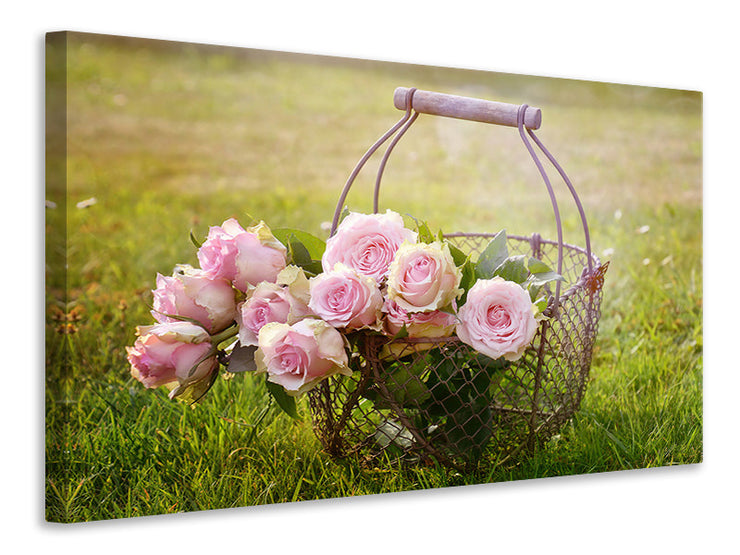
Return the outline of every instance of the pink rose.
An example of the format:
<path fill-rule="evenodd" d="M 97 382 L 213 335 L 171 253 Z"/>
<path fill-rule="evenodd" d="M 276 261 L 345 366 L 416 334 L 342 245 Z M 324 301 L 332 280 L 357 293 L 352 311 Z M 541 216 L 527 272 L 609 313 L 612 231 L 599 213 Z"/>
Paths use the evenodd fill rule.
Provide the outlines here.
<path fill-rule="evenodd" d="M 459 286 L 462 276 L 461 271 L 456 267 L 447 245 L 439 242 L 428 243 L 403 244 L 398 250 L 389 270 L 387 296 L 407 312 L 432 311 L 451 305 L 462 292 Z"/>
<path fill-rule="evenodd" d="M 277 323 L 268 323 L 259 330 L 259 347 L 255 355 L 257 373 L 267 372 L 269 381 L 283 386 L 289 395 L 297 396 L 315 387 L 320 381 L 338 373 L 351 376 L 343 337 L 337 330 L 322 320 L 307 318 L 292 325 Z"/>
<path fill-rule="evenodd" d="M 478 280 L 468 292 L 466 302 L 457 313 L 459 321 L 456 330 L 460 340 L 493 359 L 497 359 L 503 356 L 506 360 L 513 361 L 521 357 L 525 349 L 531 342 L 537 330 L 534 306 L 527 291 L 516 283 L 497 277 L 487 280 Z"/>
<path fill-rule="evenodd" d="M 405 228 L 402 218 L 398 213 L 387 210 L 385 214 L 370 214 L 350 213 L 339 225 L 335 234 L 328 239 L 322 261 L 324 271 L 331 271 L 336 263 L 340 262 L 359 272 L 380 282 L 386 277 L 390 265 L 399 246 L 404 242 L 415 243 L 417 239 L 417 233 Z"/>
<path fill-rule="evenodd" d="M 239 328 L 239 341 L 242 346 L 257 345 L 259 331 L 265 324 L 273 322 L 293 324 L 309 314 L 309 309 L 306 304 L 292 295 L 289 288 L 269 282 L 262 282 L 251 292 L 247 300 L 238 306 L 237 321 Z"/>
<path fill-rule="evenodd" d="M 364 275 L 341 263 L 337 263 L 333 270 L 322 273 L 310 279 L 310 296 L 309 307 L 314 314 L 333 326 L 339 328 L 357 329 L 365 327 L 378 328 L 383 299 L 379 289 L 374 279 Z"/>
<path fill-rule="evenodd" d="M 408 337 L 415 338 L 425 337 L 432 338 L 448 337 L 454 332 L 456 321 L 455 315 L 439 310 L 424 312 L 408 312 L 400 307 L 395 301 L 388 299 L 385 303 L 383 310 L 385 314 L 385 327 L 388 334 L 394 337 L 405 325 L 408 333 Z"/>
<path fill-rule="evenodd" d="M 147 326 L 137 326 L 137 339 L 132 347 L 126 347 L 128 361 L 131 365 L 131 375 L 148 388 L 154 388 L 164 385 L 199 381 L 207 377 L 219 366 L 207 332 L 198 325 L 187 322 L 173 322 Z"/>
<path fill-rule="evenodd" d="M 250 285 L 255 285 L 263 281 L 275 282 L 278 274 L 286 265 L 287 249 L 272 234 L 268 227 L 262 222 L 244 230 L 235 219 L 229 219 L 220 226 L 210 227 L 207 238 L 198 251 L 197 256 L 202 269 L 211 277 L 223 278 L 233 283 L 236 288 L 244 293 Z"/>
<path fill-rule="evenodd" d="M 383 310 L 385 317 L 385 330 L 388 335 L 394 336 L 400 332 L 405 325 L 409 338 L 424 338 L 437 339 L 450 336 L 455 331 L 456 319 L 454 315 L 439 310 L 426 312 L 408 312 L 401 308 L 393 301 L 387 298 Z M 391 355 L 401 357 L 416 352 L 420 352 L 434 347 L 434 342 L 424 342 L 420 341 L 406 342 L 400 340 L 384 345 L 380 357 L 384 359 Z"/>
<path fill-rule="evenodd" d="M 190 318 L 200 323 L 212 334 L 223 330 L 233 323 L 236 312 L 235 292 L 230 283 L 222 278 L 210 278 L 201 270 L 197 270 L 187 266 L 180 266 L 180 272 L 168 277 L 157 274 L 156 281 L 157 288 L 153 291 L 153 307 L 152 314 L 157 321 L 161 323 L 178 321 L 165 315 L 175 315 Z"/>

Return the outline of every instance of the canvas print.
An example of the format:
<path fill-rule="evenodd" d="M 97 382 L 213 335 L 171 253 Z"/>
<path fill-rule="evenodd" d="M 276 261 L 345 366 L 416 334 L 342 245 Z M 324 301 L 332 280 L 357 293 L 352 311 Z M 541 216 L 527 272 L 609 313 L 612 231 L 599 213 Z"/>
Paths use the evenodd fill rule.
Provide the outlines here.
<path fill-rule="evenodd" d="M 73 523 L 697 463 L 702 461 L 702 94 L 687 91 L 59 31 L 46 39 L 46 520 Z"/>

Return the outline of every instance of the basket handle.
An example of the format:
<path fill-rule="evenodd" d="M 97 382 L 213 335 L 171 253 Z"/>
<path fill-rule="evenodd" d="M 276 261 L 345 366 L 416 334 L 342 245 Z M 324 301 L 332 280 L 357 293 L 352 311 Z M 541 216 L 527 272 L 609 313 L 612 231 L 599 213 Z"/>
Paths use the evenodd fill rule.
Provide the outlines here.
<path fill-rule="evenodd" d="M 514 127 L 518 127 L 518 115 L 519 105 L 421 90 L 414 91 L 410 107 L 417 112 L 427 114 Z M 524 126 L 529 129 L 540 129 L 542 117 L 540 108 L 527 107 L 524 117 Z M 410 89 L 403 87 L 398 87 L 394 93 L 393 101 L 396 108 L 400 110 L 407 110 L 407 96 Z"/>
<path fill-rule="evenodd" d="M 405 115 L 369 149 L 358 163 L 346 183 L 336 207 L 330 233 L 332 237 L 336 231 L 345 199 L 357 175 L 368 160 L 383 143 L 395 134 L 381 161 L 376 178 L 374 200 L 374 212 L 378 213 L 378 201 L 381 178 L 389 157 L 396 144 L 421 113 L 488 123 L 517 127 L 522 140 L 539 171 L 548 191 L 555 216 L 558 239 L 558 258 L 557 271 L 562 274 L 563 250 L 562 225 L 557 201 L 548 176 L 526 134 L 530 137 L 553 165 L 567 186 L 579 211 L 585 237 L 588 271 L 588 275 L 593 274 L 593 265 L 588 224 L 581 201 L 568 177 L 552 155 L 532 131 L 541 126 L 541 110 L 524 104 L 516 105 L 421 90 L 414 88 L 398 87 L 394 93 L 394 107 L 405 110 Z M 561 281 L 556 282 L 555 305 L 553 309 L 557 310 Z"/>

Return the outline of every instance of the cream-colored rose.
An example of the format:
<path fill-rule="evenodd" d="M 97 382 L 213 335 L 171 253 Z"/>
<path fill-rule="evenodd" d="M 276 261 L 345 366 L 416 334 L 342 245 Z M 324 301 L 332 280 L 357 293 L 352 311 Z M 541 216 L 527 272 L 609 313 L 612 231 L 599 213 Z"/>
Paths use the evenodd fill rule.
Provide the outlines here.
<path fill-rule="evenodd" d="M 408 312 L 423 312 L 435 310 L 449 306 L 463 291 L 459 286 L 462 276 L 460 269 L 456 267 L 447 245 L 439 242 L 427 243 L 405 243 L 400 246 L 389 269 L 387 297 L 397 303 L 399 307 Z"/>

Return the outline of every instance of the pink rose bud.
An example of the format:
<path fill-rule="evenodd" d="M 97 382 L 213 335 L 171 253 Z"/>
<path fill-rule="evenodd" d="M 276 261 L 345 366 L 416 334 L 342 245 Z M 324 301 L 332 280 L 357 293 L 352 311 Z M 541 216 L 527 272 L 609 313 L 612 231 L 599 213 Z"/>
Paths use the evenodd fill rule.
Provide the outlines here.
<path fill-rule="evenodd" d="M 194 269 L 188 266 L 179 266 L 174 275 L 169 277 L 158 274 L 156 280 L 156 288 L 153 292 L 153 307 L 152 314 L 157 321 L 161 323 L 178 321 L 166 315 L 175 315 L 189 318 L 198 322 L 212 334 L 222 331 L 233 323 L 236 313 L 235 291 L 229 282 L 221 278 L 210 278 L 201 270 Z"/>
<path fill-rule="evenodd" d="M 333 270 L 318 275 L 310 279 L 310 301 L 308 306 L 314 314 L 333 326 L 339 328 L 357 329 L 367 327 L 378 329 L 383 299 L 377 284 L 373 278 L 361 274 L 349 267 L 337 262 Z"/>
<path fill-rule="evenodd" d="M 262 222 L 244 230 L 235 219 L 229 219 L 220 226 L 211 227 L 207 237 L 197 254 L 201 268 L 210 276 L 226 279 L 242 292 L 246 292 L 250 285 L 254 286 L 263 281 L 275 282 L 278 274 L 286 266 L 287 250 L 272 234 L 268 227 Z"/>
<path fill-rule="evenodd" d="M 487 280 L 478 280 L 468 292 L 466 302 L 458 312 L 459 322 L 456 329 L 459 339 L 480 352 L 494 359 L 502 357 L 510 361 L 515 361 L 523 355 L 525 349 L 531 342 L 537 330 L 536 310 L 527 291 L 516 283 L 497 277 Z"/>
<path fill-rule="evenodd" d="M 385 214 L 370 214 L 350 213 L 341 223 L 332 237 L 328 239 L 322 261 L 324 271 L 331 271 L 336 263 L 340 262 L 373 279 L 380 283 L 387 275 L 389 267 L 399 246 L 404 242 L 413 243 L 417 242 L 417 233 L 405 228 L 402 217 L 397 213 L 387 210 Z"/>
<path fill-rule="evenodd" d="M 343 337 L 337 330 L 322 320 L 307 318 L 292 325 L 277 323 L 268 323 L 261 328 L 259 334 L 259 347 L 255 355 L 257 373 L 267 372 L 269 381 L 283 386 L 289 395 L 297 396 L 313 388 L 321 381 L 336 374 L 351 375 Z"/>
<path fill-rule="evenodd" d="M 428 244 L 403 244 L 398 250 L 389 270 L 387 296 L 408 312 L 431 311 L 450 306 L 462 292 L 459 286 L 463 274 L 455 265 L 447 245 L 439 242 Z"/>
<path fill-rule="evenodd" d="M 131 365 L 131 375 L 148 388 L 154 388 L 164 385 L 198 381 L 207 377 L 219 366 L 211 345 L 209 334 L 200 326 L 187 322 L 174 322 L 154 325 L 137 327 L 137 339 L 132 347 L 126 347 L 128 361 Z"/>
<path fill-rule="evenodd" d="M 237 316 L 237 322 L 239 326 L 239 341 L 242 346 L 257 345 L 259 331 L 265 324 L 273 322 L 292 324 L 302 319 L 309 314 L 309 309 L 306 304 L 291 294 L 289 287 L 267 282 L 263 282 L 250 292 L 247 300 L 239 305 Z"/>

